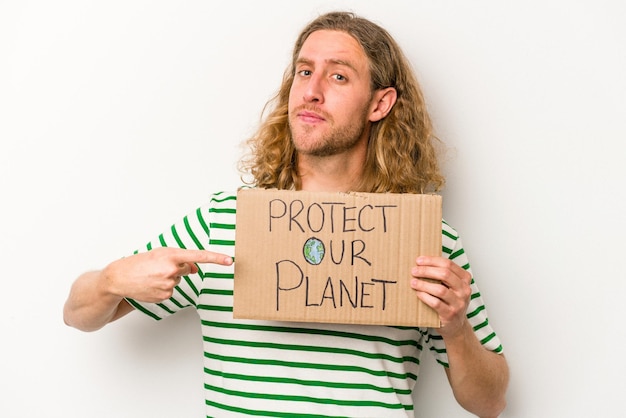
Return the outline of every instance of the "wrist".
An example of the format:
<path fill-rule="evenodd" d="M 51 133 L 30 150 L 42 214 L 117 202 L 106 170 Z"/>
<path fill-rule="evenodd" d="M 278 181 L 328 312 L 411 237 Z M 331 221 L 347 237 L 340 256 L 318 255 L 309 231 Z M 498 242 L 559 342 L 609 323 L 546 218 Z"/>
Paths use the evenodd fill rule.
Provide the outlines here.
<path fill-rule="evenodd" d="M 116 281 L 116 265 L 117 261 L 114 261 L 98 272 L 98 276 L 96 278 L 96 285 L 99 296 L 106 299 L 115 300 L 119 302 L 124 296 Z"/>
<path fill-rule="evenodd" d="M 474 333 L 472 327 L 467 318 L 464 318 L 461 323 L 455 326 L 449 325 L 444 326 L 438 331 L 446 343 L 446 347 L 450 344 L 463 344 L 475 338 Z"/>

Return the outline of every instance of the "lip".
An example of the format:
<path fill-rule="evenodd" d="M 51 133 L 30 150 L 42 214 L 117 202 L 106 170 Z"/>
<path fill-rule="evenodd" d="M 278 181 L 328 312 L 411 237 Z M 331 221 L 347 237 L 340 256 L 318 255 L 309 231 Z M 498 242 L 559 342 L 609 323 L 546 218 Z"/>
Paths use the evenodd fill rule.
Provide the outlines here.
<path fill-rule="evenodd" d="M 325 120 L 322 116 L 317 113 L 310 111 L 301 111 L 297 113 L 297 115 L 299 119 L 305 122 L 314 123 L 321 122 Z"/>

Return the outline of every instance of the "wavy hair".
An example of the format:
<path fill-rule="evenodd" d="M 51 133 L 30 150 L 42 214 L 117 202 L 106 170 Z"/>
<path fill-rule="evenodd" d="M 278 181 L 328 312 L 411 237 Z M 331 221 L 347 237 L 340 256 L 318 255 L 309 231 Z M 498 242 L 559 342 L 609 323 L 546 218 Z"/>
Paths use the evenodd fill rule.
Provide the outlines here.
<path fill-rule="evenodd" d="M 387 31 L 370 21 L 348 12 L 332 12 L 320 16 L 305 27 L 295 43 L 291 63 L 284 73 L 282 83 L 278 92 L 266 105 L 263 111 L 261 124 L 255 135 L 246 141 L 250 151 L 240 162 L 241 171 L 249 174 L 252 178 L 243 182 L 263 188 L 299 189 L 301 184 L 297 169 L 297 155 L 291 136 L 288 120 L 288 105 L 290 89 L 294 78 L 295 64 L 303 44 L 311 33 L 320 30 L 332 30 L 346 32 L 359 42 L 368 58 L 370 68 L 372 92 L 393 86 L 397 92 L 397 101 L 389 114 L 379 121 L 372 123 L 364 172 L 356 191 L 370 192 L 419 193 L 437 192 L 444 185 L 444 178 L 440 171 L 437 152 L 440 143 L 433 133 L 432 123 L 428 114 L 423 94 L 411 66 L 399 46 Z"/>

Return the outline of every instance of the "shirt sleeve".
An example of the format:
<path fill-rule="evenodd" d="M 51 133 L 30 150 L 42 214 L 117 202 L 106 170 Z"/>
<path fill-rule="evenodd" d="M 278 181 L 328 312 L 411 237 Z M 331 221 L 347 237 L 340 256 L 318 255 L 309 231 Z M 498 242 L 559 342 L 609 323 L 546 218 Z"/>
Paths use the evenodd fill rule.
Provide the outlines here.
<path fill-rule="evenodd" d="M 185 249 L 209 249 L 210 235 L 210 204 L 198 208 L 173 225 L 166 231 L 150 242 L 144 247 L 134 253 L 145 252 L 160 247 L 173 247 Z M 204 266 L 200 266 L 198 273 L 183 276 L 179 284 L 170 298 L 159 303 L 146 303 L 127 298 L 126 300 L 137 310 L 156 320 L 160 320 L 177 312 L 184 308 L 197 305 L 203 279 L 205 275 Z"/>
<path fill-rule="evenodd" d="M 503 349 L 500 340 L 489 323 L 487 311 L 474 276 L 472 274 L 471 289 L 471 297 L 469 305 L 467 309 L 467 317 L 472 327 L 477 338 L 486 349 L 498 353 L 502 353 Z M 467 271 L 472 273 L 468 258 L 463 248 L 462 242 L 456 230 L 443 221 L 442 226 L 442 256 L 447 258 L 453 261 Z M 435 357 L 436 361 L 446 367 L 448 367 L 448 359 L 443 339 L 439 334 L 437 329 L 429 328 L 425 337 L 424 343 L 428 349 L 432 352 Z"/>

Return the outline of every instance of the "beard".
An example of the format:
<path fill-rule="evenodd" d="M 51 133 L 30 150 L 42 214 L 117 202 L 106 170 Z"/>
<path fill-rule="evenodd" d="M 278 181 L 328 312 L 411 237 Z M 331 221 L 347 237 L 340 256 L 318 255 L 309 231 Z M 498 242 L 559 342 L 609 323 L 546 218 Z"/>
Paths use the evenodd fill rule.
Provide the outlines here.
<path fill-rule="evenodd" d="M 317 109 L 310 109 L 324 116 L 325 121 L 322 127 L 318 126 L 298 123 L 299 122 L 290 116 L 295 115 L 300 110 L 306 107 L 302 107 L 293 111 L 289 116 L 289 126 L 293 143 L 296 150 L 299 154 L 317 157 L 326 157 L 340 154 L 353 148 L 361 141 L 367 127 L 366 120 L 366 109 L 364 109 L 359 116 L 352 119 L 349 123 L 342 126 L 336 126 L 333 118 L 328 114 Z"/>

